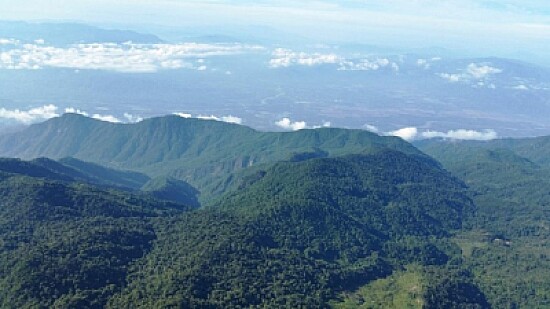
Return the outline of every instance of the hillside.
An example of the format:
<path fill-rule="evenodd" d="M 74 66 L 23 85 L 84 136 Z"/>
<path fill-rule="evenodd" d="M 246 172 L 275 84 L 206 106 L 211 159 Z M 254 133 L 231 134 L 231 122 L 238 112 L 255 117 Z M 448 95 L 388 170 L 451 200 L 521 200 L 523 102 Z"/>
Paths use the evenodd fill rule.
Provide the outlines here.
<path fill-rule="evenodd" d="M 444 167 L 467 183 L 473 193 L 473 198 L 478 208 L 477 215 L 465 221 L 466 228 L 456 237 L 456 241 L 462 248 L 466 259 L 465 262 L 475 275 L 482 289 L 495 307 L 519 307 L 524 308 L 547 307 L 550 303 L 550 285 L 547 279 L 550 275 L 550 246 L 548 242 L 550 227 L 549 215 L 550 209 L 550 170 L 546 155 L 550 150 L 548 136 L 530 139 L 498 140 L 484 143 L 478 142 L 433 142 L 425 143 L 419 147 L 440 161 Z"/>
<path fill-rule="evenodd" d="M 2 307 L 158 307 L 313 306 L 324 307 L 341 292 L 354 290 L 374 280 L 382 279 L 412 263 L 437 270 L 439 274 L 420 294 L 436 304 L 471 303 L 477 308 L 487 307 L 484 297 L 467 275 L 455 276 L 451 283 L 440 284 L 437 278 L 446 278 L 455 271 L 448 265 L 457 259 L 458 249 L 447 239 L 474 210 L 464 185 L 429 159 L 392 150 L 384 150 L 368 155 L 352 155 L 280 162 L 265 166 L 255 178 L 242 185 L 239 190 L 229 192 L 205 209 L 192 211 L 186 206 L 114 189 L 86 184 L 79 180 L 59 179 L 59 174 L 43 166 L 57 166 L 46 159 L 28 162 L 5 158 L 0 165 L 0 270 L 0 303 Z M 189 198 L 194 193 L 193 189 L 173 179 L 158 178 L 143 187 L 156 190 L 165 201 L 174 197 L 162 195 L 162 188 L 184 188 L 176 198 Z M 450 292 L 455 285 L 466 286 L 465 292 Z"/>
<path fill-rule="evenodd" d="M 109 303 L 112 308 L 128 307 L 326 307 L 329 300 L 336 298 L 339 291 L 352 290 L 374 280 L 385 277 L 409 262 L 430 265 L 444 271 L 447 263 L 457 252 L 445 239 L 452 230 L 460 228 L 463 216 L 472 211 L 473 205 L 467 196 L 463 184 L 434 165 L 399 152 L 386 151 L 371 155 L 359 155 L 278 163 L 265 170 L 261 178 L 236 192 L 229 193 L 205 210 L 187 214 L 169 221 L 157 221 L 160 236 L 152 252 L 134 266 L 128 286 Z M 460 304 L 471 303 L 474 309 L 488 306 L 480 292 L 442 299 L 439 295 L 454 294 L 436 285 L 434 280 L 432 300 L 438 304 L 449 304 L 461 298 Z M 471 291 L 479 291 L 468 280 L 466 275 L 453 282 L 471 287 Z"/>
<path fill-rule="evenodd" d="M 80 307 L 101 308 L 109 296 L 119 290 L 124 283 L 129 265 L 149 251 L 156 236 L 151 224 L 152 218 L 175 215 L 192 208 L 184 205 L 156 200 L 150 197 L 92 185 L 69 179 L 34 163 L 3 159 L 0 164 L 0 308 L 47 307 Z"/>

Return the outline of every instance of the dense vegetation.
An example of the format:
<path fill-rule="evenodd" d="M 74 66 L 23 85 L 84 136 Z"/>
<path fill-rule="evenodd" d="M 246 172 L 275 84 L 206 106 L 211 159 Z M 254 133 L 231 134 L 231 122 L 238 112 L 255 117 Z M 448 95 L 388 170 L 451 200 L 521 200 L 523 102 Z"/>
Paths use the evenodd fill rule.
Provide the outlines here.
<path fill-rule="evenodd" d="M 152 240 L 156 237 L 150 221 L 156 217 L 172 216 L 190 208 L 183 205 L 156 200 L 142 195 L 136 195 L 117 190 L 100 188 L 67 179 L 65 175 L 60 175 L 37 164 L 5 159 L 0 162 L 0 308 L 48 307 L 102 307 L 110 295 L 119 290 L 125 281 L 128 265 L 145 254 L 152 247 Z"/>
<path fill-rule="evenodd" d="M 457 250 L 443 238 L 452 230 L 460 227 L 463 214 L 471 211 L 472 203 L 466 195 L 464 185 L 429 161 L 394 151 L 384 151 L 373 155 L 360 155 L 278 163 L 265 170 L 262 177 L 240 190 L 225 196 L 205 210 L 184 215 L 169 222 L 159 222 L 159 238 L 153 251 L 134 266 L 128 286 L 109 304 L 116 308 L 181 306 L 228 307 L 253 306 L 266 307 L 322 307 L 340 291 L 354 289 L 376 279 L 385 277 L 405 263 L 415 262 L 424 265 L 446 265 Z M 452 295 L 447 297 L 463 304 L 466 299 L 482 307 L 484 303 L 458 292 L 461 296 Z M 426 291 L 439 297 L 439 291 L 447 291 L 433 286 L 438 292 Z"/>
<path fill-rule="evenodd" d="M 547 138 L 464 143 L 424 142 L 418 147 L 438 160 L 441 164 L 400 139 L 375 136 L 365 131 L 333 129 L 305 130 L 292 133 L 263 133 L 235 125 L 175 117 L 156 118 L 129 126 L 104 123 L 68 114 L 0 140 L 1 153 L 25 157 L 48 156 L 60 159 L 0 159 L 0 307 L 118 308 L 153 307 L 306 307 L 373 308 L 413 306 L 428 308 L 534 308 L 550 306 L 550 259 L 548 210 L 550 206 L 550 167 Z"/>
<path fill-rule="evenodd" d="M 0 300 L 4 307 L 165 307 L 313 306 L 324 307 L 342 291 L 351 290 L 388 275 L 410 263 L 440 268 L 456 259 L 458 248 L 447 241 L 450 232 L 461 227 L 462 217 L 471 214 L 473 205 L 466 194 L 464 185 L 426 157 L 387 150 L 368 155 L 352 155 L 334 158 L 312 158 L 276 163 L 254 172 L 254 176 L 203 210 L 183 212 L 189 208 L 168 201 L 170 196 L 157 200 L 147 195 L 94 186 L 69 177 L 69 170 L 43 159 L 39 163 L 5 159 L 0 167 L 4 171 L 0 187 L 2 199 L 0 218 L 2 278 Z M 150 181 L 149 188 L 179 187 L 175 180 L 168 178 Z M 446 296 L 443 300 L 472 301 L 482 308 L 484 303 L 466 294 Z M 434 299 L 442 299 L 445 289 L 425 290 Z M 184 192 L 195 193 L 183 184 Z M 456 278 L 459 283 L 470 278 Z"/>
<path fill-rule="evenodd" d="M 456 242 L 464 249 L 465 263 L 494 307 L 505 308 L 537 308 L 550 306 L 550 245 L 547 240 L 550 235 L 550 165 L 546 156 L 550 149 L 549 138 L 538 138 L 521 140 L 505 140 L 482 143 L 476 142 L 457 142 L 451 143 L 439 142 L 425 143 L 421 148 L 442 162 L 447 169 L 464 180 L 472 190 L 474 200 L 478 208 L 477 215 L 465 221 L 466 229 L 456 236 Z"/>

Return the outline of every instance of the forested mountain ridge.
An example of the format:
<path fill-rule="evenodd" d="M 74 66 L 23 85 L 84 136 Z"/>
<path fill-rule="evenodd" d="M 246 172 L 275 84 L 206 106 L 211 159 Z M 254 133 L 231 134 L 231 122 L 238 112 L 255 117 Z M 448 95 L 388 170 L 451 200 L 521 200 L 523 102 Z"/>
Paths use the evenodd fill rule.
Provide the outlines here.
<path fill-rule="evenodd" d="M 0 156 L 28 159 L 39 157 L 46 157 L 56 159 L 70 157 L 111 167 L 127 169 L 146 173 L 149 177 L 171 176 L 188 182 L 199 189 L 209 184 L 213 178 L 226 176 L 235 171 L 254 165 L 298 158 L 304 156 L 334 156 L 355 153 L 367 153 L 388 148 L 429 158 L 408 143 L 396 137 L 384 137 L 362 130 L 333 129 L 329 128 L 278 133 L 270 132 L 259 132 L 244 126 L 209 120 L 187 119 L 177 116 L 168 116 L 148 119 L 135 124 L 116 124 L 99 121 L 75 114 L 67 114 L 42 123 L 33 125 L 21 132 L 0 137 Z"/>
<path fill-rule="evenodd" d="M 157 118 L 130 125 L 100 122 L 76 115 L 66 115 L 0 139 L 2 151 L 32 157 L 44 154 L 60 159 L 0 159 L 0 267 L 0 304 L 5 307 L 217 307 L 326 307 L 339 304 L 365 304 L 373 299 L 367 294 L 396 278 L 418 278 L 412 293 L 406 285 L 388 293 L 411 295 L 407 302 L 430 308 L 540 307 L 548 303 L 545 270 L 549 264 L 547 250 L 548 169 L 544 160 L 544 138 L 527 141 L 497 141 L 486 143 L 421 143 L 419 147 L 442 162 L 436 161 L 403 140 L 356 130 L 322 129 L 283 133 L 258 132 L 244 126 L 172 116 Z M 198 195 L 214 191 L 198 210 Z M 533 147 L 529 158 L 522 153 Z M 502 295 L 501 286 L 512 292 Z M 521 267 L 523 276 L 519 276 L 515 267 Z M 196 188 L 182 180 L 193 180 Z"/>

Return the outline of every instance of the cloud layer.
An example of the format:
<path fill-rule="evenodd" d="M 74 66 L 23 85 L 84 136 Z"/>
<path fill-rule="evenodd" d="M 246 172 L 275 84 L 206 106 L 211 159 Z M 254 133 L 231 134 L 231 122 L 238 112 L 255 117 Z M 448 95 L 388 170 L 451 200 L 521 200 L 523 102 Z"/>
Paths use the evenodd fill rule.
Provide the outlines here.
<path fill-rule="evenodd" d="M 307 125 L 307 122 L 303 121 L 293 121 L 289 119 L 291 118 L 285 117 L 280 120 L 275 122 L 275 125 L 283 129 L 295 131 L 303 129 L 311 129 L 326 128 L 331 126 L 331 122 L 326 121 L 322 125 L 310 126 Z"/>
<path fill-rule="evenodd" d="M 205 120 L 211 120 L 224 122 L 236 124 L 242 124 L 243 120 L 242 118 L 231 115 L 224 116 L 206 115 L 201 115 L 193 116 L 193 115 L 189 113 L 176 112 L 172 114 L 183 118 L 195 118 Z"/>
<path fill-rule="evenodd" d="M 429 130 L 421 132 L 417 127 L 407 127 L 392 131 L 387 132 L 383 132 L 377 127 L 366 123 L 363 127 L 368 131 L 382 135 L 399 137 L 407 141 L 426 139 L 439 138 L 451 140 L 470 140 L 485 141 L 499 138 L 497 132 L 491 129 L 481 131 L 462 129 L 454 130 L 450 130 L 446 132 L 435 131 Z"/>
<path fill-rule="evenodd" d="M 207 66 L 203 64 L 204 60 L 197 65 L 193 60 L 216 56 L 232 55 L 263 50 L 260 46 L 237 44 L 206 44 L 192 43 L 170 44 L 134 44 L 130 42 L 121 44 L 109 43 L 77 44 L 64 48 L 44 45 L 40 42 L 33 44 L 21 44 L 17 41 L 5 39 L 0 39 L 0 44 L 11 44 L 15 47 L 0 52 L 0 69 L 15 69 L 13 70 L 52 68 L 90 69 L 133 73 L 148 72 L 171 69 L 193 69 L 201 71 L 206 70 Z"/>
<path fill-rule="evenodd" d="M 34 123 L 35 122 L 52 118 L 60 116 L 57 112 L 58 107 L 52 104 L 51 104 L 40 107 L 32 108 L 28 110 L 21 110 L 19 109 L 9 110 L 5 108 L 0 108 L 0 118 L 14 120 L 21 123 L 26 124 Z"/>
<path fill-rule="evenodd" d="M 432 138 L 439 138 L 455 140 L 474 140 L 483 141 L 496 139 L 499 135 L 493 130 L 488 130 L 480 131 L 460 129 L 458 130 L 451 130 L 446 132 L 428 131 L 422 133 L 422 137 L 427 139 Z"/>
<path fill-rule="evenodd" d="M 10 110 L 5 108 L 0 108 L 0 119 L 12 120 L 26 125 L 57 117 L 61 115 L 59 107 L 53 104 L 50 104 L 39 107 L 31 108 L 27 110 L 15 109 Z M 107 115 L 95 113 L 91 114 L 85 111 L 72 107 L 64 108 L 64 113 L 72 113 L 81 115 L 103 121 L 115 123 L 133 123 L 143 121 L 142 117 L 126 113 L 125 112 L 122 119 L 112 115 Z"/>
<path fill-rule="evenodd" d="M 414 140 L 417 137 L 418 133 L 418 129 L 414 127 L 405 127 L 407 128 L 402 128 L 394 131 L 388 132 L 387 131 L 386 135 L 399 137 L 405 140 L 410 141 Z"/>
<path fill-rule="evenodd" d="M 212 120 L 225 122 L 230 123 L 238 124 L 242 124 L 242 118 L 230 115 L 226 116 L 220 116 L 220 117 L 212 115 L 208 116 L 207 116 L 200 115 L 195 118 L 206 120 Z"/>
<path fill-rule="evenodd" d="M 473 140 L 484 141 L 498 138 L 496 131 L 489 129 L 481 131 L 463 129 L 451 130 L 444 132 L 428 130 L 421 132 L 417 127 L 406 127 L 392 131 L 386 132 L 382 131 L 374 125 L 367 124 L 363 126 L 366 130 L 382 135 L 399 137 L 405 140 L 410 141 L 421 139 L 441 138 L 455 140 Z M 32 108 L 27 110 L 15 109 L 11 110 L 4 108 L 0 108 L 0 119 L 6 119 L 16 121 L 25 124 L 30 124 L 60 116 L 59 109 L 56 105 L 50 104 L 39 107 Z M 94 113 L 92 114 L 82 110 L 70 107 L 64 109 L 64 113 L 71 113 L 78 114 L 98 120 L 114 123 L 134 123 L 142 121 L 142 117 L 128 113 L 124 113 L 120 118 L 113 115 L 109 115 Z M 310 126 L 304 121 L 292 121 L 289 117 L 285 117 L 274 123 L 278 127 L 287 130 L 295 131 L 303 129 L 314 129 L 331 126 L 330 122 L 325 122 L 321 125 Z M 243 124 L 243 119 L 232 115 L 223 116 L 207 115 L 200 115 L 194 116 L 188 113 L 175 113 L 173 114 L 183 118 L 194 118 L 206 120 L 212 120 L 230 123 L 239 124 Z"/>
<path fill-rule="evenodd" d="M 395 71 L 399 71 L 399 65 L 386 58 L 378 58 L 348 59 L 333 53 L 317 53 L 296 52 L 289 49 L 277 48 L 272 53 L 272 57 L 268 65 L 272 68 L 284 68 L 292 66 L 314 66 L 330 64 L 338 66 L 338 70 L 345 70 L 366 71 L 377 70 L 388 67 Z"/>
<path fill-rule="evenodd" d="M 481 86 L 492 76 L 496 74 L 502 73 L 502 70 L 498 68 L 490 66 L 491 65 L 483 63 L 481 64 L 471 63 L 460 73 L 441 73 L 437 75 L 450 82 L 477 82 Z"/>

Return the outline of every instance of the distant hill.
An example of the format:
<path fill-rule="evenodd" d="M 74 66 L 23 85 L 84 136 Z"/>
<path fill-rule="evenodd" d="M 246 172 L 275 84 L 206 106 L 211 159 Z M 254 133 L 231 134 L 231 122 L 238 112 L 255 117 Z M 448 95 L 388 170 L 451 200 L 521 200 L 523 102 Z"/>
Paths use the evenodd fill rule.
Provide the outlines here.
<path fill-rule="evenodd" d="M 0 38 L 8 38 L 17 39 L 26 42 L 34 42 L 35 40 L 42 39 L 49 44 L 59 45 L 63 45 L 81 43 L 95 43 L 102 42 L 121 43 L 129 41 L 136 43 L 159 43 L 163 41 L 156 36 L 151 34 L 144 34 L 133 31 L 125 30 L 116 30 L 104 29 L 84 24 L 76 23 L 34 23 L 14 21 L 0 21 Z"/>
<path fill-rule="evenodd" d="M 506 149 L 539 165 L 550 166 L 550 135 L 530 138 L 513 138 L 499 139 L 488 141 L 452 141 L 430 140 L 421 141 L 415 144 L 420 148 L 438 159 L 442 159 L 446 160 L 450 159 L 452 151 L 460 151 L 463 155 L 466 150 L 479 152 L 480 149 L 487 149 L 491 150 L 500 149 Z M 454 161 L 458 161 L 459 157 L 455 157 Z"/>
<path fill-rule="evenodd" d="M 116 124 L 103 122 L 74 114 L 67 114 L 32 126 L 21 132 L 0 136 L 0 156 L 17 157 L 28 159 L 39 157 L 59 158 L 70 157 L 119 169 L 127 169 L 146 173 L 149 177 L 168 176 L 187 181 L 200 190 L 212 182 L 217 177 L 224 177 L 235 171 L 251 166 L 283 160 L 296 160 L 304 156 L 334 156 L 353 153 L 371 153 L 385 149 L 392 149 L 422 157 L 426 160 L 432 160 L 408 143 L 396 137 L 384 137 L 362 130 L 333 129 L 329 128 L 278 133 L 270 132 L 260 132 L 244 126 L 209 120 L 187 119 L 176 116 L 168 116 L 148 119 L 136 124 Z"/>

